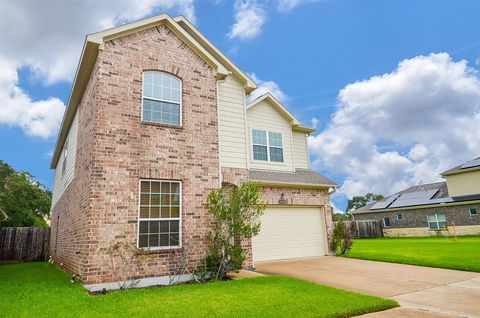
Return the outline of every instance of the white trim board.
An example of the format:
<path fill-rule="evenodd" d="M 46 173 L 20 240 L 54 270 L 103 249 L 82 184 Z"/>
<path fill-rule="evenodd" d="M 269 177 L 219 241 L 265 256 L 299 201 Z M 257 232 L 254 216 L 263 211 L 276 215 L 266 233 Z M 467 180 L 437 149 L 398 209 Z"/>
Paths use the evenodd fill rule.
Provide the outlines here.
<path fill-rule="evenodd" d="M 145 278 L 139 279 L 137 284 L 133 288 L 144 288 L 154 286 L 166 286 L 170 285 L 170 276 L 166 275 L 167 276 L 162 276 Z M 87 284 L 83 287 L 92 292 L 96 292 L 104 290 L 116 290 L 120 289 L 120 282 L 105 282 L 107 283 Z M 184 275 L 178 275 L 178 283 L 188 282 L 192 280 L 192 275 L 182 274 Z M 132 282 L 128 280 L 127 285 Z"/>

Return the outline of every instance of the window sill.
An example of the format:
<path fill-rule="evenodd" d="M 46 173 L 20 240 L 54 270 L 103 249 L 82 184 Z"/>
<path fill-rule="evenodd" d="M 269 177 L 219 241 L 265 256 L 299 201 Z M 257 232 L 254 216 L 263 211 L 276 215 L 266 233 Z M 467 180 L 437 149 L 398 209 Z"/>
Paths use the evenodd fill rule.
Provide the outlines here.
<path fill-rule="evenodd" d="M 170 124 L 159 123 L 146 121 L 141 121 L 142 124 L 150 126 L 153 126 L 167 128 L 171 128 L 179 130 L 183 130 L 184 129 L 183 126 L 181 126 Z"/>
<path fill-rule="evenodd" d="M 254 160 L 253 158 L 252 163 L 259 164 L 267 164 L 279 166 L 286 166 L 288 165 L 284 162 L 279 162 L 263 160 Z"/>
<path fill-rule="evenodd" d="M 146 249 L 147 248 L 138 248 L 144 251 L 145 253 L 150 254 L 161 254 L 170 252 L 183 249 L 181 248 L 183 247 L 178 246 L 174 247 L 162 247 Z"/>

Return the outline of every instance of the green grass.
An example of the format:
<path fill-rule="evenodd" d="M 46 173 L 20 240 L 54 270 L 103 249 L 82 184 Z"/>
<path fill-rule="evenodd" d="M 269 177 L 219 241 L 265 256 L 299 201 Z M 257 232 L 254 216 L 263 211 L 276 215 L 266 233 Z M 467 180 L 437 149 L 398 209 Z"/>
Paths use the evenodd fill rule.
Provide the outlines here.
<path fill-rule="evenodd" d="M 425 266 L 469 271 L 480 272 L 480 236 L 459 236 L 456 242 L 453 237 L 431 237 L 409 238 L 390 238 L 368 239 L 359 239 L 354 241 L 354 245 L 347 257 L 389 262 L 409 264 Z"/>
<path fill-rule="evenodd" d="M 228 281 L 205 284 L 192 284 L 179 286 L 129 290 L 122 292 L 113 292 L 106 295 L 94 296 L 88 295 L 80 284 L 72 285 L 69 281 L 69 275 L 61 271 L 53 265 L 46 263 L 26 263 L 0 266 L 0 317 L 190 317 L 348 317 L 364 313 L 382 310 L 398 306 L 395 301 L 345 291 L 286 277 L 276 276 L 267 276 L 234 281 Z"/>

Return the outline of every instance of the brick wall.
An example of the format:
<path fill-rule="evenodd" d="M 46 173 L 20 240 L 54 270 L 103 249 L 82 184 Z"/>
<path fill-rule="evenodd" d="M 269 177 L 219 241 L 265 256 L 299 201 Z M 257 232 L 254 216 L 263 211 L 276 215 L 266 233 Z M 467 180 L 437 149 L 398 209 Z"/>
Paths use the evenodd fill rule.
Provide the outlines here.
<path fill-rule="evenodd" d="M 83 105 L 84 113 L 80 118 L 79 144 L 76 170 L 87 172 L 78 174 L 54 210 L 52 244 L 55 240 L 55 229 L 69 229 L 58 232 L 63 244 L 57 250 L 56 257 L 69 271 L 80 272 L 84 283 L 90 284 L 114 280 L 105 250 L 111 243 L 121 240 L 137 243 L 138 187 L 140 179 L 182 180 L 182 224 L 183 240 L 191 243 L 184 246 L 193 268 L 197 266 L 204 255 L 211 220 L 204 206 L 206 194 L 220 185 L 220 177 L 218 153 L 218 136 L 216 82 L 214 71 L 166 26 L 157 26 L 105 43 L 105 49 L 99 52 L 95 77 L 89 84 L 94 92 L 90 95 L 86 92 L 84 99 L 94 99 L 93 103 Z M 178 128 L 161 125 L 141 123 L 142 85 L 142 74 L 144 70 L 158 70 L 173 74 L 182 80 L 182 127 Z M 139 277 L 161 276 L 166 275 L 170 267 L 175 267 L 169 251 L 159 251 L 150 253 L 146 266 L 137 273 Z M 69 202 L 78 202 L 79 206 L 72 207 Z M 60 214 L 59 227 L 54 218 Z M 78 195 L 78 189 L 87 195 Z M 91 146 L 85 149 L 87 143 Z"/>
<path fill-rule="evenodd" d="M 95 123 L 95 109 L 97 94 L 97 85 L 98 63 L 96 63 L 82 99 L 78 108 L 78 124 L 76 156 L 74 178 L 52 210 L 51 221 L 50 253 L 55 262 L 71 273 L 85 274 L 85 256 L 91 248 L 95 246 L 97 240 L 92 234 L 91 224 L 92 170 L 91 161 L 94 143 L 93 135 Z"/>

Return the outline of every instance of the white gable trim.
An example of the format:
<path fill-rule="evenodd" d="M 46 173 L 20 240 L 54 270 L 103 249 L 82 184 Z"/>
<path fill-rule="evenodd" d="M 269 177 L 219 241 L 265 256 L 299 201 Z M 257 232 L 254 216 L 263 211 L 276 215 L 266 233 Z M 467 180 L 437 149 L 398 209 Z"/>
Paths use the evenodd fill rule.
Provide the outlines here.
<path fill-rule="evenodd" d="M 254 100 L 249 104 L 247 106 L 247 111 L 258 105 L 264 101 L 270 105 L 278 112 L 285 117 L 292 127 L 292 129 L 309 133 L 316 131 L 316 129 L 304 126 L 300 122 L 289 110 L 274 97 L 271 93 L 267 92 L 267 93 L 261 96 Z"/>

